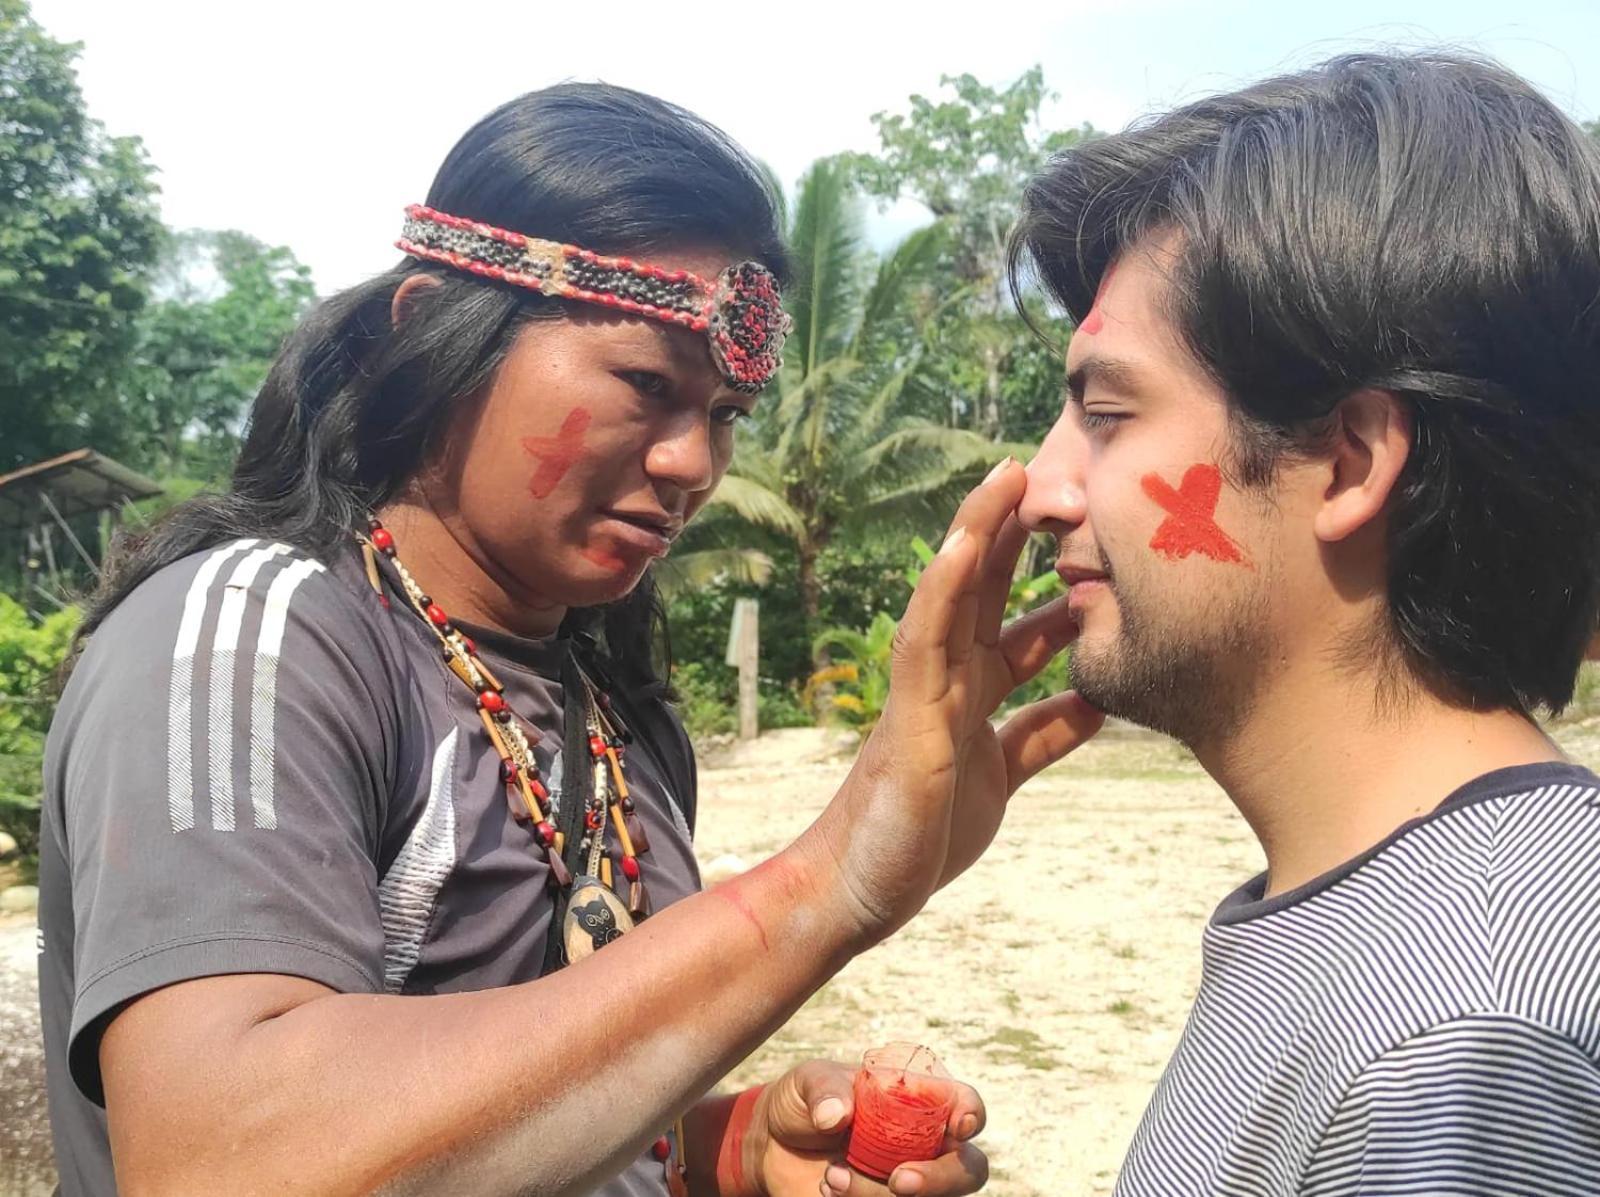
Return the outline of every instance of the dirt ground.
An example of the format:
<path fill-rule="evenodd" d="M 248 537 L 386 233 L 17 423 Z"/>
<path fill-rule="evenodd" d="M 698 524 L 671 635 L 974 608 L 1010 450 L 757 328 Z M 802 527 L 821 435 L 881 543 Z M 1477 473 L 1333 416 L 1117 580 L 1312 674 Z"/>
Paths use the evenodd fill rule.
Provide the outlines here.
<path fill-rule="evenodd" d="M 1021 791 L 991 851 L 894 939 L 855 961 L 817 994 L 778 1035 L 734 1072 L 731 1083 L 753 1083 L 813 1055 L 853 1061 L 866 1047 L 901 1038 L 926 1043 L 985 1096 L 991 1117 L 982 1141 L 994 1167 L 988 1192 L 998 1197 L 1087 1197 L 1109 1194 L 1124 1150 L 1179 1033 L 1198 978 L 1200 934 L 1215 903 L 1262 866 L 1259 850 L 1225 797 L 1185 752 L 1167 740 L 1111 730 Z M 707 753 L 701 772 L 700 857 L 713 874 L 755 863 L 791 840 L 827 801 L 849 766 L 837 736 L 802 730 L 770 733 L 752 744 Z M 48 1154 L 34 1004 L 34 928 L 27 919 L 0 923 L 0 1197 L 44 1194 Z M 1578 760 L 1600 768 L 1600 719 L 1558 729 L 1557 736 Z"/>

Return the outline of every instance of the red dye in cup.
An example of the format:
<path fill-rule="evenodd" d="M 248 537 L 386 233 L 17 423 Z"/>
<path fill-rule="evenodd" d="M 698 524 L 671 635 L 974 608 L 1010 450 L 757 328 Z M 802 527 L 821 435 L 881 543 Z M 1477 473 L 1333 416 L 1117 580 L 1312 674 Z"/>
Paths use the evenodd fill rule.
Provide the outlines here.
<path fill-rule="evenodd" d="M 911 1044 L 895 1044 L 866 1053 L 854 1085 L 855 1110 L 846 1160 L 853 1169 L 882 1182 L 902 1163 L 935 1159 L 942 1153 L 945 1132 L 955 1101 L 955 1088 L 931 1050 Z"/>

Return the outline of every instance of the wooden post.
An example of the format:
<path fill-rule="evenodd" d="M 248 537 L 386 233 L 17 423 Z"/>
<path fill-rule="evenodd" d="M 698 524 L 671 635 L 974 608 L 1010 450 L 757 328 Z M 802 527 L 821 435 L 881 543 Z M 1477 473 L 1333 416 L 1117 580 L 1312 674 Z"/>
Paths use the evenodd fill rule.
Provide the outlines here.
<path fill-rule="evenodd" d="M 737 667 L 739 675 L 739 738 L 744 741 L 758 737 L 759 601 L 750 597 L 736 600 L 726 656 L 726 664 Z"/>

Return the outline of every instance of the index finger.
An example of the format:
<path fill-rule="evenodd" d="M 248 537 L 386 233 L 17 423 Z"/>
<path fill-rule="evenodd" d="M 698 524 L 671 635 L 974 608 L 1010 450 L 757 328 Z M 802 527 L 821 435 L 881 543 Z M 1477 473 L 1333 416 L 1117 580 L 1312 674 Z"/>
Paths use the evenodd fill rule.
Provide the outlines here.
<path fill-rule="evenodd" d="M 1010 514 L 996 537 L 983 563 L 979 584 L 979 601 L 977 617 L 977 637 L 983 644 L 992 645 L 997 641 L 1011 597 L 1011 587 L 1016 565 L 1030 534 L 1014 514 Z"/>
<path fill-rule="evenodd" d="M 941 547 L 920 578 L 898 627 L 892 685 L 913 686 L 935 693 L 941 688 L 950 656 L 964 656 L 976 622 L 975 572 L 999 530 L 1021 499 L 1026 477 L 1013 458 L 1006 458 L 962 502 Z"/>

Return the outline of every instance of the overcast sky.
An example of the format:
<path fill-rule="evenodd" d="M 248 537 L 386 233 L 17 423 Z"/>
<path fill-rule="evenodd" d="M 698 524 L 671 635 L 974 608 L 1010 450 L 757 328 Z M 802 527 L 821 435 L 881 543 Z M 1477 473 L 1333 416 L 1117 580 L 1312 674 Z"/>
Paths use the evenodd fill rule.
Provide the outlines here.
<path fill-rule="evenodd" d="M 114 133 L 140 135 L 161 175 L 163 217 L 174 227 L 236 228 L 295 250 L 324 294 L 389 266 L 404 204 L 422 200 L 439 160 L 469 124 L 508 97 L 564 79 L 602 79 L 661 95 L 712 119 L 776 169 L 790 186 L 812 159 L 842 149 L 875 149 L 871 113 L 904 108 L 911 92 L 936 93 L 940 74 L 970 72 L 988 82 L 1005 84 L 1037 61 L 1059 97 L 1048 112 L 1051 124 L 1119 128 L 1135 116 L 1353 48 L 1444 43 L 1495 55 L 1583 120 L 1600 113 L 1600 3 L 1595 0 L 1344 0 L 1307 4 L 1289 0 L 975 0 L 910 4 L 810 2 L 456 0 L 452 3 L 284 0 L 246 6 L 182 0 L 33 0 L 34 15 L 54 37 L 84 43 L 78 69 L 90 112 Z M 874 218 L 874 237 L 884 242 L 924 219 L 913 204 Z"/>

